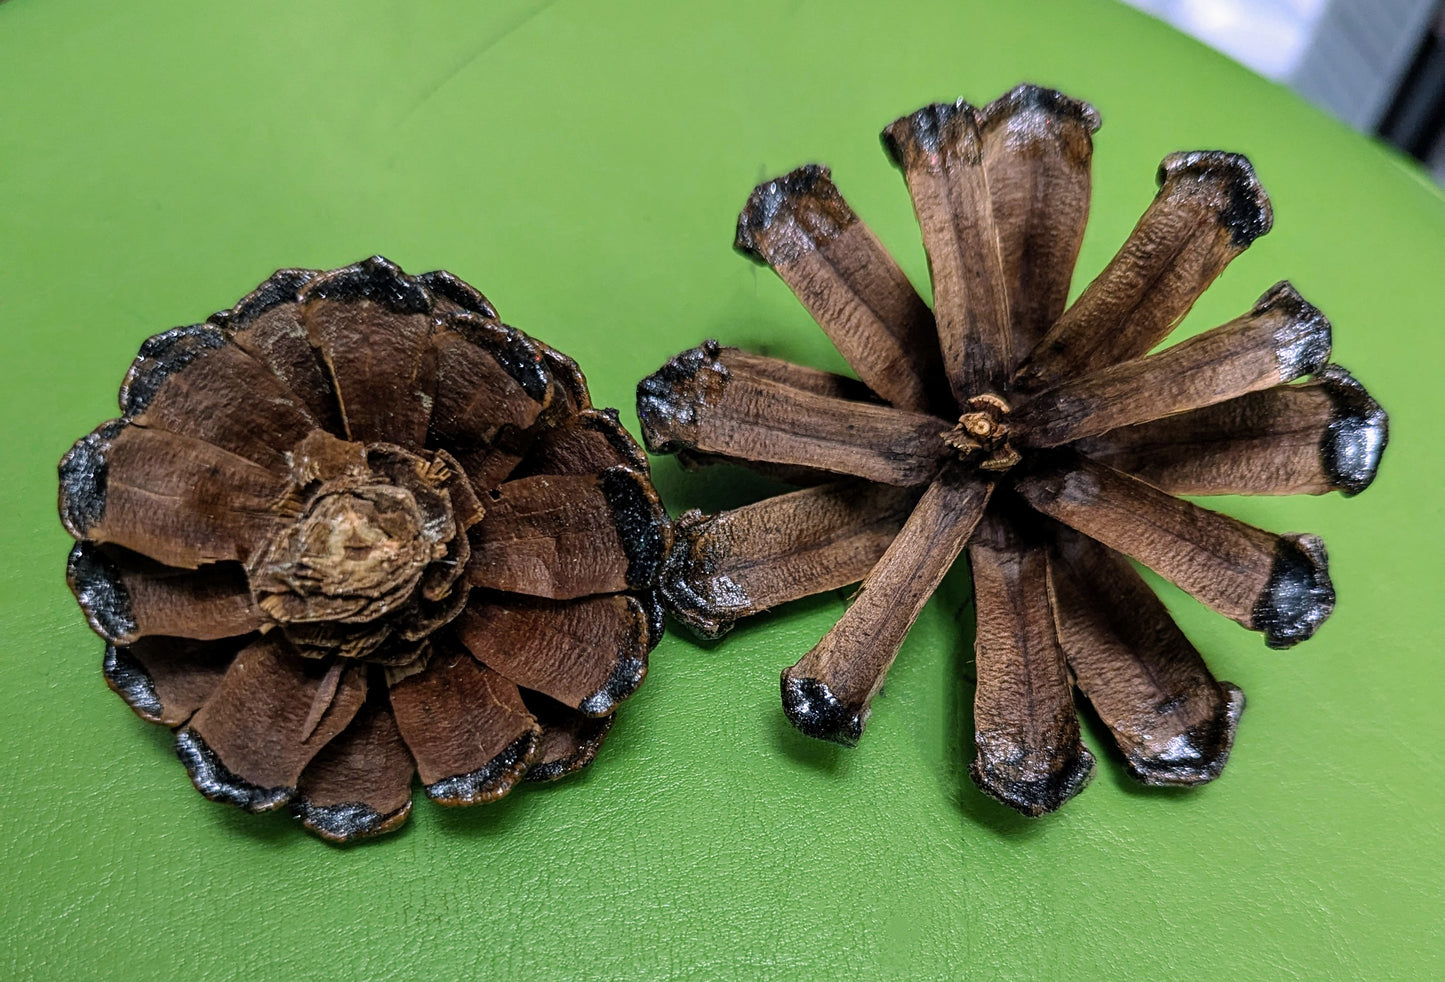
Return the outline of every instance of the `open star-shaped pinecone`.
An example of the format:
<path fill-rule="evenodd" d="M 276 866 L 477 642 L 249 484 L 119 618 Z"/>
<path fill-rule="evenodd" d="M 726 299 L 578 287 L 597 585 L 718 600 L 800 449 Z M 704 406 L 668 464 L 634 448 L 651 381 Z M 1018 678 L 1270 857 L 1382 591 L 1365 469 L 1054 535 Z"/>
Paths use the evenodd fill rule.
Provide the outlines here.
<path fill-rule="evenodd" d="M 280 270 L 230 310 L 147 340 L 120 389 L 121 416 L 78 441 L 60 464 L 60 513 L 76 542 L 67 578 L 92 627 L 109 642 L 103 668 L 109 684 L 144 719 L 176 728 L 176 750 L 202 794 L 256 812 L 289 804 L 307 829 L 340 842 L 392 830 L 409 815 L 414 773 L 430 798 L 450 806 L 495 800 L 522 778 L 551 780 L 590 764 L 621 702 L 638 687 L 663 626 L 652 587 L 672 535 L 641 452 L 610 410 L 595 410 L 575 362 L 502 322 L 482 294 L 445 271 L 411 277 L 380 257 L 334 271 Z"/>
<path fill-rule="evenodd" d="M 1094 758 L 1082 744 L 1071 690 L 1076 684 L 1111 731 L 1133 774 L 1145 783 L 1195 785 L 1219 775 L 1244 701 L 1237 687 L 1217 681 L 1125 556 L 1132 557 L 1280 648 L 1310 637 L 1335 605 L 1322 542 L 1313 535 L 1273 535 L 1173 495 L 1360 492 L 1372 481 L 1386 438 L 1386 414 L 1345 370 L 1329 364 L 1330 323 L 1286 282 L 1275 285 L 1238 319 L 1151 355 L 1212 280 L 1272 222 L 1268 201 L 1245 157 L 1223 152 L 1170 153 L 1159 166 L 1159 191 L 1118 254 L 1069 308 L 1064 308 L 1088 213 L 1094 108 L 1054 91 L 1022 85 L 980 110 L 964 102 L 930 105 L 887 126 L 882 141 L 907 181 L 927 251 L 934 295 L 932 311 L 833 185 L 827 168 L 809 165 L 756 188 L 739 218 L 736 247 L 777 270 L 855 370 L 859 381 L 708 343 L 680 355 L 638 386 L 638 407 L 648 448 L 699 463 L 727 460 L 752 464 L 807 488 L 713 516 L 684 515 L 661 584 L 671 610 L 700 633 L 716 636 L 738 619 L 795 598 L 864 581 L 838 624 L 781 679 L 785 712 L 803 733 L 852 745 L 860 738 L 872 701 L 914 620 L 957 556 L 967 549 L 977 612 L 974 781 L 987 793 L 1029 816 L 1055 810 L 1092 777 Z"/>

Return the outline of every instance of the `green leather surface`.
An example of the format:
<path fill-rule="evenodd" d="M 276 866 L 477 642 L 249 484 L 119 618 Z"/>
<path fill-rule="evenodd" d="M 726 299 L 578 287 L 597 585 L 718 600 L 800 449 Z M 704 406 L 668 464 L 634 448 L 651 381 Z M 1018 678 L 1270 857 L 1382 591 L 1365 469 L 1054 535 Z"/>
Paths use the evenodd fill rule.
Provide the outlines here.
<path fill-rule="evenodd" d="M 1445 267 L 1445 201 L 1412 167 L 1224 59 L 1115 3 L 624 2 L 350 3 L 14 0 L 0 5 L 0 556 L 0 976 L 7 978 L 841 978 L 1425 978 L 1442 976 L 1442 487 L 1440 273 Z M 830 368 L 842 363 L 779 281 L 729 251 L 736 212 L 755 182 L 812 159 L 832 164 L 837 182 L 919 284 L 927 272 L 906 191 L 876 143 L 882 125 L 932 99 L 986 100 L 1023 79 L 1056 85 L 1099 106 L 1093 211 L 1075 291 L 1107 260 L 1153 194 L 1155 164 L 1169 150 L 1219 147 L 1249 153 L 1274 201 L 1277 227 L 1228 270 L 1186 322 L 1189 331 L 1224 322 L 1285 276 L 1334 320 L 1337 355 L 1392 412 L 1392 442 L 1376 485 L 1358 499 L 1223 500 L 1223 509 L 1269 529 L 1320 532 L 1328 542 L 1340 606 L 1315 639 L 1284 654 L 1162 584 L 1162 595 L 1217 672 L 1249 694 L 1232 762 L 1214 786 L 1174 794 L 1134 786 L 1095 723 L 1085 735 L 1102 760 L 1095 783 L 1057 815 L 1029 822 L 983 798 L 968 781 L 971 630 L 953 617 L 968 595 L 967 574 L 950 576 L 905 646 L 860 747 L 850 752 L 793 733 L 778 707 L 778 672 L 813 644 L 844 606 L 841 592 L 762 616 L 716 646 L 669 635 L 594 768 L 577 779 L 450 813 L 420 799 L 405 832 L 357 849 L 328 848 L 281 815 L 254 817 L 201 799 L 172 755 L 168 732 L 137 721 L 100 679 L 100 649 L 62 583 L 67 539 L 54 516 L 55 462 L 73 440 L 115 412 L 114 390 L 142 338 L 228 305 L 279 265 L 336 266 L 380 251 L 413 272 L 443 265 L 481 287 L 511 322 L 577 357 L 600 404 L 620 406 L 630 426 L 635 381 L 708 335 Z M 673 510 L 737 503 L 768 488 L 735 474 L 686 475 L 660 460 L 657 482 Z"/>

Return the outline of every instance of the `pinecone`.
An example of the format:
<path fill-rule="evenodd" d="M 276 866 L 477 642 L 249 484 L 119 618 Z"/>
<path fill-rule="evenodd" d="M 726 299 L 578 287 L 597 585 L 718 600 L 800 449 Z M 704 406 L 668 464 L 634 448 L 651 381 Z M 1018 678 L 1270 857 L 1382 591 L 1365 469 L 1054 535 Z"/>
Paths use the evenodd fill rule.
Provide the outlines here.
<path fill-rule="evenodd" d="M 486 802 L 506 794 L 521 777 L 550 781 L 591 763 L 618 707 L 640 684 L 663 625 L 652 587 L 672 535 L 641 452 L 610 410 L 593 409 L 576 363 L 502 322 L 482 294 L 445 271 L 412 277 L 377 257 L 334 271 L 280 270 L 230 310 L 146 340 L 120 391 L 121 416 L 78 441 L 60 464 L 60 514 L 77 543 L 69 557 L 68 580 L 92 627 L 108 642 L 103 671 L 111 687 L 144 719 L 176 728 L 176 750 L 201 794 L 257 813 L 288 804 L 308 829 L 336 842 L 390 831 L 407 819 L 414 773 L 430 798 L 448 806 Z"/>
<path fill-rule="evenodd" d="M 906 178 L 928 255 L 935 304 L 932 311 L 833 185 L 827 168 L 809 165 L 756 188 L 739 218 L 736 248 L 777 270 L 855 370 L 862 382 L 709 343 L 680 355 L 638 386 L 638 409 L 648 447 L 695 463 L 736 460 L 810 487 L 713 516 L 685 514 L 661 579 L 668 606 L 699 633 L 716 637 L 738 619 L 803 596 L 864 581 L 839 623 L 781 679 L 785 712 L 803 733 L 852 745 L 860 738 L 874 697 L 914 620 L 955 559 L 967 549 L 977 611 L 974 781 L 987 793 L 1029 816 L 1055 810 L 1091 778 L 1095 760 L 1081 742 L 1071 689 L 1076 684 L 1109 728 L 1135 777 L 1148 784 L 1198 785 L 1220 774 L 1244 703 L 1239 689 L 1215 678 L 1125 556 L 1132 557 L 1281 649 L 1311 636 L 1335 605 L 1323 544 L 1315 535 L 1272 535 L 1173 495 L 1360 492 L 1372 481 L 1386 440 L 1386 414 L 1345 370 L 1329 364 L 1330 323 L 1286 282 L 1275 285 L 1242 317 L 1151 355 L 1225 265 L 1272 225 L 1269 203 L 1245 157 L 1225 152 L 1171 153 L 1158 168 L 1159 192 L 1120 251 L 1070 308 L 1064 308 L 1087 217 L 1095 109 L 1055 91 L 1023 85 L 980 110 L 964 102 L 928 106 L 886 128 L 883 144 Z"/>

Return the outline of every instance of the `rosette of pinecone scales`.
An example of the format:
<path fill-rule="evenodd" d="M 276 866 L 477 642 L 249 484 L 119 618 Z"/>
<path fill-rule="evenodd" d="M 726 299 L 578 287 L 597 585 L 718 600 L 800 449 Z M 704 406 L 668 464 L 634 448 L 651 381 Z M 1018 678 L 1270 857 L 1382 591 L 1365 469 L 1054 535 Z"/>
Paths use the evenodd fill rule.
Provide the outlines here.
<path fill-rule="evenodd" d="M 696 464 L 730 459 L 805 485 L 803 489 L 712 516 L 683 515 L 661 582 L 670 609 L 701 634 L 717 636 L 738 619 L 800 597 L 863 581 L 842 619 L 781 678 L 785 712 L 804 734 L 854 745 L 907 631 L 956 558 L 967 551 L 977 612 L 974 780 L 985 792 L 1028 816 L 1055 810 L 1091 779 L 1095 759 L 1082 743 L 1071 690 L 1077 685 L 1111 732 L 1134 776 L 1147 784 L 1196 785 L 1217 777 L 1228 756 L 1244 696 L 1215 678 L 1126 557 L 1131 557 L 1281 649 L 1310 637 L 1335 606 L 1323 542 L 1313 535 L 1268 533 L 1175 495 L 1358 493 L 1371 483 L 1386 441 L 1386 415 L 1349 373 L 1329 363 L 1330 323 L 1286 282 L 1271 287 L 1243 316 L 1151 355 L 1226 264 L 1271 227 L 1271 207 L 1246 158 L 1214 151 L 1169 154 L 1158 168 L 1158 193 L 1118 253 L 1067 310 L 1065 304 L 1088 213 L 1094 108 L 1058 92 L 1024 85 L 980 109 L 963 102 L 930 105 L 887 126 L 883 145 L 906 179 L 928 256 L 935 304 L 931 310 L 819 166 L 806 166 L 756 188 L 739 218 L 736 247 L 780 274 L 857 373 L 857 381 L 709 342 L 678 356 L 638 386 L 638 409 L 647 446 Z"/>
<path fill-rule="evenodd" d="M 201 794 L 258 813 L 288 804 L 308 830 L 344 842 L 394 829 L 409 815 L 414 774 L 430 798 L 444 805 L 475 804 L 504 796 L 520 779 L 555 779 L 590 764 L 613 721 L 614 710 L 640 685 L 663 626 L 652 588 L 672 530 L 649 479 L 647 460 L 610 411 L 594 409 L 575 362 L 502 322 L 483 295 L 446 271 L 412 277 L 380 257 L 332 271 L 280 270 L 230 310 L 146 340 L 119 393 L 122 415 L 78 441 L 60 464 L 60 513 L 75 539 L 67 580 L 93 628 L 108 642 L 103 671 L 111 687 L 144 719 L 176 729 L 176 750 Z"/>

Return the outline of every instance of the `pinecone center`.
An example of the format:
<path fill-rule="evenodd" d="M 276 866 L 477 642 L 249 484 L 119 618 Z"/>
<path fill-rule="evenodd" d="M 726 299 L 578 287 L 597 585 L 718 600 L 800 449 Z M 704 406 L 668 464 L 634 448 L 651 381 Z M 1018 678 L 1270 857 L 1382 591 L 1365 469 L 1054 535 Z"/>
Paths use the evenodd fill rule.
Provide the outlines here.
<path fill-rule="evenodd" d="M 402 604 L 415 590 L 428 563 L 444 555 L 445 546 L 423 535 L 423 517 L 414 495 L 405 488 L 382 484 L 332 487 L 316 494 L 295 521 L 271 539 L 252 577 L 253 590 L 261 594 L 260 604 L 278 623 L 336 621 L 359 623 L 374 620 Z"/>
<path fill-rule="evenodd" d="M 292 484 L 276 511 L 286 517 L 253 554 L 246 567 L 254 600 L 303 654 L 369 657 L 391 636 L 419 642 L 460 610 L 468 589 L 462 576 L 469 554 L 467 535 L 455 509 L 456 475 L 452 460 L 440 451 L 429 459 L 393 445 L 350 442 L 316 431 L 291 452 Z M 389 644 L 387 663 L 410 660 L 412 646 Z"/>
<path fill-rule="evenodd" d="M 1021 456 L 1009 444 L 1009 404 L 1000 396 L 990 393 L 970 397 L 954 429 L 943 434 L 944 443 L 960 458 L 970 462 L 980 469 L 997 472 L 1007 471 L 1019 462 Z"/>

